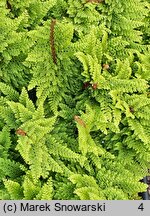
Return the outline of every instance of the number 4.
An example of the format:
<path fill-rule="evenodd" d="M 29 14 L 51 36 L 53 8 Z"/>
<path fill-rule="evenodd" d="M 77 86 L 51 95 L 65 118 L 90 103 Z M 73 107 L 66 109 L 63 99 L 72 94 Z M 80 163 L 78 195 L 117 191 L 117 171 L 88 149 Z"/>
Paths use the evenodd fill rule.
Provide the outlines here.
<path fill-rule="evenodd" d="M 143 203 L 141 203 L 138 208 L 139 210 L 143 211 L 144 209 Z"/>

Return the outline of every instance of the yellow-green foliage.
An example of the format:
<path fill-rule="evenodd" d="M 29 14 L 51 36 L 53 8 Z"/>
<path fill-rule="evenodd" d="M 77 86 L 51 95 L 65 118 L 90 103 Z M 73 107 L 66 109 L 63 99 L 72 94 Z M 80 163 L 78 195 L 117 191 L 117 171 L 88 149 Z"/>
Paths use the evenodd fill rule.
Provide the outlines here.
<path fill-rule="evenodd" d="M 55 199 L 66 200 L 88 199 L 93 200 L 125 200 L 142 199 L 137 194 L 146 190 L 146 185 L 138 180 L 146 176 L 150 160 L 150 46 L 149 42 L 150 34 L 150 4 L 149 0 L 107 0 L 97 3 L 84 0 L 7 0 L 0 0 L 0 7 L 0 121 L 0 200 L 12 199 L 51 200 Z M 55 24 L 52 30 L 51 23 Z"/>

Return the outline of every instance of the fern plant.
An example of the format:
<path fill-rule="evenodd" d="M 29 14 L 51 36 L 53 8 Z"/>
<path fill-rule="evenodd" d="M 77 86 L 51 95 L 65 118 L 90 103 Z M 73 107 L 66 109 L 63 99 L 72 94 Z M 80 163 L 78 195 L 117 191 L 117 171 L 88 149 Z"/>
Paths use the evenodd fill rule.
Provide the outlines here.
<path fill-rule="evenodd" d="M 150 75 L 149 12 L 150 4 L 149 0 L 119 0 L 92 1 L 84 0 L 28 0 L 24 2 L 20 0 L 1 0 L 0 5 L 1 16 L 0 59 L 0 171 L 0 200 L 16 199 L 29 200 L 79 200 L 128 200 L 141 199 L 138 193 L 146 191 L 147 185 L 139 181 L 148 174 L 148 169 L 150 165 Z"/>

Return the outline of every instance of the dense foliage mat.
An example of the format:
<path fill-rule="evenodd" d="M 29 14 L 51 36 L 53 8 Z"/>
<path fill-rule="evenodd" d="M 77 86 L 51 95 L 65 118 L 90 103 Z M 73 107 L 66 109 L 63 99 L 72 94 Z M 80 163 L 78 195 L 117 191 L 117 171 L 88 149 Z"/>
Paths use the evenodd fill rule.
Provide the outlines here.
<path fill-rule="evenodd" d="M 66 200 L 79 199 L 100 200 L 104 199 L 109 200 L 126 200 L 141 199 L 137 194 L 146 190 L 146 185 L 138 181 L 147 175 L 147 171 L 150 166 L 150 45 L 150 0 L 104 0 L 99 1 L 89 0 L 1 0 L 0 5 L 0 143 L 0 199 L 44 199 L 48 200 L 55 199 Z"/>

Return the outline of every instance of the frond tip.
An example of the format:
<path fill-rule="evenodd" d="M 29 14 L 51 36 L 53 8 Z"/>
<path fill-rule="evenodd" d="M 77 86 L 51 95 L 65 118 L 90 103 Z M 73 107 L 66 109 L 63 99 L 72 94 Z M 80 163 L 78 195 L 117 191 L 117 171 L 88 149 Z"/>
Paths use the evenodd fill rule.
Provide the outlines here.
<path fill-rule="evenodd" d="M 85 123 L 79 116 L 75 115 L 74 118 L 75 121 L 80 125 L 84 127 L 86 127 L 86 124 Z"/>

